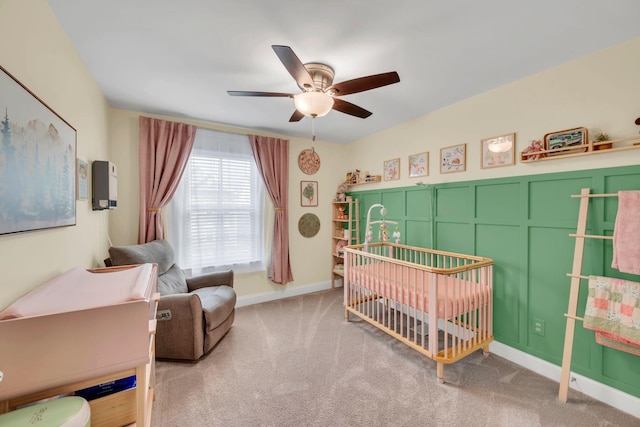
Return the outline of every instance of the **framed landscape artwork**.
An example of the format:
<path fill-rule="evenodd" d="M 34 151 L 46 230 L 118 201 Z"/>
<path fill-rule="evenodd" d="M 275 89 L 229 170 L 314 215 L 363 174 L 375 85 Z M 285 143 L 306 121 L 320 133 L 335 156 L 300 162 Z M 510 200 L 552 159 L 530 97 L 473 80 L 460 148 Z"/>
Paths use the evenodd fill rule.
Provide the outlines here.
<path fill-rule="evenodd" d="M 0 122 L 0 234 L 4 234 L 66 226 L 76 225 L 76 130 L 3 68 L 0 66 L 0 108 L 2 115 Z"/>

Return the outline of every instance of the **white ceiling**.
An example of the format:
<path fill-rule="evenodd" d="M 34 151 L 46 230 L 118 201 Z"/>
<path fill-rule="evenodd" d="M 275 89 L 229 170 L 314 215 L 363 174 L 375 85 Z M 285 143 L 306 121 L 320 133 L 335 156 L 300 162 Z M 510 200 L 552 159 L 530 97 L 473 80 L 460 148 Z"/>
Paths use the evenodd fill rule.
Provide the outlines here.
<path fill-rule="evenodd" d="M 318 140 L 344 144 L 425 114 L 461 100 L 640 35 L 640 0 L 315 0 L 120 0 L 98 1 L 76 0 L 48 0 L 48 3 L 113 108 L 199 120 L 305 138 L 311 137 L 311 118 L 293 124 L 287 121 L 295 109 L 290 98 L 230 97 L 226 90 L 237 90 L 299 93 L 299 89 L 270 46 L 276 44 L 290 46 L 302 62 L 323 62 L 335 68 L 335 82 L 396 70 L 401 77 L 399 83 L 342 98 L 374 113 L 365 120 L 334 111 L 314 121 Z"/>

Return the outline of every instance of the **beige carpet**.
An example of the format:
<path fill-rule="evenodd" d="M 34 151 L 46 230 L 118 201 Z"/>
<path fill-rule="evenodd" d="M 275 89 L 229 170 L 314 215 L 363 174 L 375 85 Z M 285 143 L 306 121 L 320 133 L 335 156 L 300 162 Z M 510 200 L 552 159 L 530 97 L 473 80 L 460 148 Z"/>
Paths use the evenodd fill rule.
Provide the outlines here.
<path fill-rule="evenodd" d="M 237 309 L 236 320 L 230 332 L 213 351 L 198 363 L 158 362 L 156 394 L 151 425 L 160 427 L 223 426 L 565 426 L 639 426 L 639 419 L 571 390 L 568 405 L 557 401 L 558 384 L 494 355 L 485 358 L 480 352 L 445 368 L 445 385 L 436 383 L 435 363 L 361 320 L 344 321 L 341 288 L 319 293 Z"/>

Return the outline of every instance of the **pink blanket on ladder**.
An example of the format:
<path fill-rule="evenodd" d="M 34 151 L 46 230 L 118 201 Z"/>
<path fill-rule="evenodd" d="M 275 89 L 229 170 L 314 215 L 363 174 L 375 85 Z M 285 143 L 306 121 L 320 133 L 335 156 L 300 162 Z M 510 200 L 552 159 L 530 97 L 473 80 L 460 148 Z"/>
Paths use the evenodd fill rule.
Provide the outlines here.
<path fill-rule="evenodd" d="M 590 276 L 588 295 L 585 311 L 583 326 L 596 332 L 596 341 L 600 344 L 633 354 L 640 355 L 640 283 L 618 279 L 594 276 Z"/>
<path fill-rule="evenodd" d="M 618 194 L 618 209 L 615 224 L 613 238 L 613 251 L 612 268 L 615 268 L 622 272 L 640 275 L 640 191 L 620 191 Z"/>

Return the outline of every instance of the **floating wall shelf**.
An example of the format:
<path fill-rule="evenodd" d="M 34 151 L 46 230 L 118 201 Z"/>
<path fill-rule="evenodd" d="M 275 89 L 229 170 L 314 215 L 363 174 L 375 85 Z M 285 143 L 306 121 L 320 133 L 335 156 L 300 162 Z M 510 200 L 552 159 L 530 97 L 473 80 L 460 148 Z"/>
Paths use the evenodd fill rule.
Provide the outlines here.
<path fill-rule="evenodd" d="M 636 149 L 640 149 L 640 136 L 637 136 L 597 142 L 593 141 L 583 145 L 551 150 L 544 150 L 528 153 L 520 153 L 521 158 L 520 163 L 533 163 L 550 160 L 555 160 L 564 158 L 606 153 Z M 623 142 L 629 142 L 636 141 L 633 145 L 627 145 L 618 147 L 614 147 L 615 144 Z M 528 159 L 534 156 L 543 156 L 537 159 Z M 610 144 L 611 148 L 599 148 Z"/>

